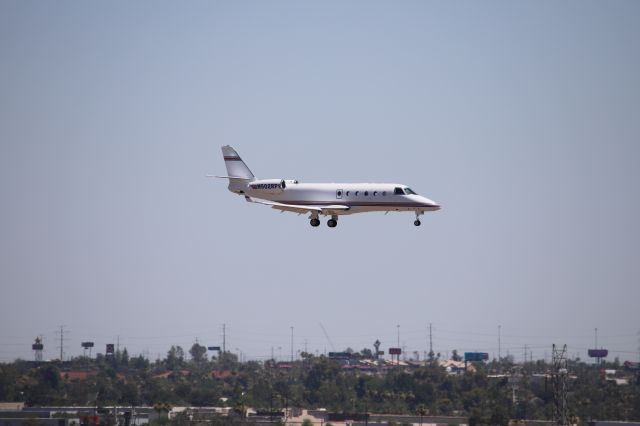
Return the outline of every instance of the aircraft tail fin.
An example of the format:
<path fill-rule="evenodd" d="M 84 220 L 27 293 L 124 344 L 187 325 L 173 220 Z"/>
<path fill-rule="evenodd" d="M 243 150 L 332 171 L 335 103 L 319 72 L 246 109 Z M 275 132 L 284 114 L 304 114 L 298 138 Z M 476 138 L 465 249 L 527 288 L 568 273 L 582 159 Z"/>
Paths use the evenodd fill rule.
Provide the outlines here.
<path fill-rule="evenodd" d="M 244 192 L 248 182 L 255 180 L 255 176 L 244 162 L 236 151 L 230 145 L 226 145 L 221 147 L 229 181 L 229 190 L 233 192 Z"/>

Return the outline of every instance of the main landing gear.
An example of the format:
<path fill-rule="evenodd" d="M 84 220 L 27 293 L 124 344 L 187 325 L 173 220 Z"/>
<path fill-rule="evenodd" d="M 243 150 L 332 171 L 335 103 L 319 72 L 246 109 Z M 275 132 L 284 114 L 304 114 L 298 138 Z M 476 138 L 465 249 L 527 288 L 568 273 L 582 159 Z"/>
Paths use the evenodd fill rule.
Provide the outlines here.
<path fill-rule="evenodd" d="M 332 218 L 327 221 L 327 225 L 328 227 L 333 228 L 337 226 L 338 221 L 338 217 L 334 215 Z M 310 221 L 310 225 L 313 227 L 318 227 L 320 224 L 320 219 L 316 216 L 311 216 Z"/>

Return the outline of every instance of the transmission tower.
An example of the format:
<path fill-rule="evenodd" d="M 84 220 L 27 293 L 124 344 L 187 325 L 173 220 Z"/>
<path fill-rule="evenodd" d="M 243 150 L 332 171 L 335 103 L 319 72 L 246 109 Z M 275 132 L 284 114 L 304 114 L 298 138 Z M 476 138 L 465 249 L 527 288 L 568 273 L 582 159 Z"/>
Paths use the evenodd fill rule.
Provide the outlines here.
<path fill-rule="evenodd" d="M 552 372 L 551 372 L 553 388 L 554 408 L 554 420 L 557 425 L 562 426 L 566 426 L 570 425 L 569 418 L 567 400 L 567 378 L 568 374 L 567 365 L 567 348 L 566 344 L 560 349 L 553 343 L 552 352 Z"/>
<path fill-rule="evenodd" d="M 60 330 L 58 331 L 60 343 L 60 346 L 58 346 L 58 349 L 60 349 L 60 362 L 64 361 L 64 340 L 65 336 L 68 332 L 68 330 L 65 330 L 66 325 L 63 325 L 59 326 Z"/>

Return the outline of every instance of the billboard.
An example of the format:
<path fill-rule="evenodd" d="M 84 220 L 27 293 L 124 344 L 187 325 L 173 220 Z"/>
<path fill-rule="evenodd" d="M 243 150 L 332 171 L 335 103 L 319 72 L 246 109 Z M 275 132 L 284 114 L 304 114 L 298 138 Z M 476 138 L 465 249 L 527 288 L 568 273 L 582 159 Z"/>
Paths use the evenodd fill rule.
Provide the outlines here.
<path fill-rule="evenodd" d="M 390 355 L 400 355 L 402 353 L 401 348 L 389 348 L 389 351 L 388 351 Z"/>
<path fill-rule="evenodd" d="M 488 353 L 480 352 L 466 352 L 465 351 L 464 356 L 465 361 L 474 362 L 479 361 L 483 361 L 488 360 Z"/>
<path fill-rule="evenodd" d="M 329 358 L 334 358 L 347 359 L 351 358 L 351 354 L 348 352 L 329 352 L 328 354 Z"/>
<path fill-rule="evenodd" d="M 589 349 L 588 352 L 588 356 L 594 358 L 603 358 L 607 357 L 608 353 L 608 349 Z"/>
<path fill-rule="evenodd" d="M 114 344 L 106 344 L 106 354 L 109 355 L 113 355 L 115 351 L 114 350 Z"/>

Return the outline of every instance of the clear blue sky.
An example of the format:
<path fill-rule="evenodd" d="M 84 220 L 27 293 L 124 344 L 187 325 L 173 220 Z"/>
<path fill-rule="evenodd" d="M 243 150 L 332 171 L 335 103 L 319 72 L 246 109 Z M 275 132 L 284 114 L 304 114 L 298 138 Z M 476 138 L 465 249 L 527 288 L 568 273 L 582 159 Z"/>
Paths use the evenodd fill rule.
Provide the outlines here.
<path fill-rule="evenodd" d="M 639 1 L 432 2 L 412 1 L 47 2 L 0 1 L 0 360 L 32 357 L 30 346 L 35 335 L 44 334 L 47 359 L 56 356 L 55 328 L 62 323 L 69 329 L 67 356 L 80 354 L 80 341 L 95 340 L 99 351 L 118 337 L 131 353 L 165 354 L 170 345 L 220 344 L 221 324 L 228 323 L 229 349 L 251 358 L 290 353 L 290 326 L 294 327 L 294 350 L 332 350 L 319 325 L 323 323 L 337 349 L 370 347 L 377 337 L 385 350 L 396 344 L 398 323 L 401 342 L 408 352 L 427 350 L 427 324 L 433 323 L 435 350 L 483 350 L 497 356 L 497 326 L 502 325 L 503 349 L 521 358 L 525 343 L 541 358 L 554 343 L 568 343 L 570 353 L 584 355 L 598 326 L 601 343 L 623 359 L 638 359 L 640 320 L 640 24 Z M 260 178 L 296 178 L 302 181 L 401 182 L 442 204 L 442 211 L 426 215 L 421 228 L 414 227 L 412 214 L 373 214 L 344 217 L 337 229 L 311 228 L 306 218 L 250 204 L 227 192 L 225 182 L 203 178 L 206 173 L 225 174 L 219 146 L 232 144 Z"/>

